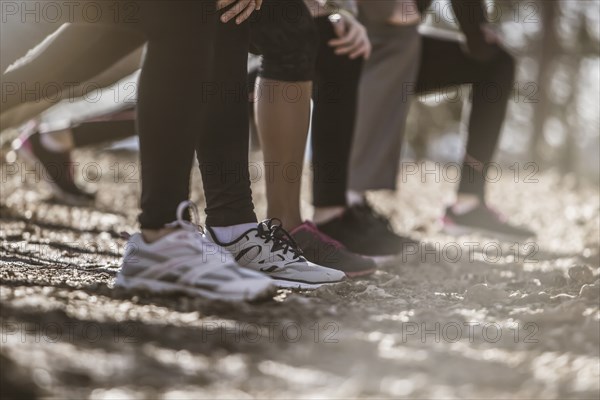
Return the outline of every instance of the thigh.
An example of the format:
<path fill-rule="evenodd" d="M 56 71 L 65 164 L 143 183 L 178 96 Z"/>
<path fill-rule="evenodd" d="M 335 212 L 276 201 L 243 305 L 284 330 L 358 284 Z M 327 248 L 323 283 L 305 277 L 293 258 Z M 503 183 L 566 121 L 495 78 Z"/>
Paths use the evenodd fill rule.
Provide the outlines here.
<path fill-rule="evenodd" d="M 49 23 L 33 23 L 23 22 L 22 20 L 3 16 L 4 21 L 0 25 L 0 73 L 4 73 L 8 66 L 27 53 L 29 49 L 34 47 L 52 33 L 58 29 L 60 25 Z"/>
<path fill-rule="evenodd" d="M 421 92 L 435 90 L 455 85 L 459 85 L 476 82 L 479 78 L 481 69 L 477 62 L 466 54 L 460 41 L 455 39 L 438 37 L 431 35 L 421 35 L 422 41 L 422 47 L 420 67 L 417 80 L 417 91 Z"/>

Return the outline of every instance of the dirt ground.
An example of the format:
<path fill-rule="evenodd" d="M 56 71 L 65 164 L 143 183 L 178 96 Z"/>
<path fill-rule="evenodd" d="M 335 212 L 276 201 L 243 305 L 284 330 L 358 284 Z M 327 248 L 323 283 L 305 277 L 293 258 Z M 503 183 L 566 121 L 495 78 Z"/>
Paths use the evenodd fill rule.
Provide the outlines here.
<path fill-rule="evenodd" d="M 125 241 L 120 238 L 120 231 L 135 231 L 139 189 L 134 155 L 78 152 L 78 176 L 88 178 L 85 184 L 98 189 L 97 208 L 74 208 L 51 203 L 45 190 L 18 164 L 2 164 L 0 251 L 1 344 L 0 367 L 2 398 L 32 398 L 36 397 L 109 399 L 148 398 L 177 399 L 218 398 L 540 398 L 598 398 L 600 394 L 599 233 L 599 187 L 549 172 L 535 174 L 533 183 L 524 167 L 517 177 L 512 169 L 503 169 L 503 178 L 490 186 L 490 201 L 514 222 L 528 225 L 540 234 L 532 243 L 497 243 L 480 236 L 450 237 L 438 232 L 444 202 L 452 198 L 454 186 L 442 170 L 424 177 L 405 165 L 399 194 L 379 193 L 370 198 L 384 211 L 393 214 L 395 228 L 424 241 L 424 245 L 380 269 L 374 276 L 308 292 L 280 291 L 274 299 L 256 304 L 231 304 L 184 297 L 159 297 L 114 290 L 113 283 Z M 264 215 L 263 180 L 256 178 L 255 197 L 259 214 Z M 310 215 L 309 196 L 305 200 L 305 215 Z M 198 189 L 193 198 L 202 204 Z"/>

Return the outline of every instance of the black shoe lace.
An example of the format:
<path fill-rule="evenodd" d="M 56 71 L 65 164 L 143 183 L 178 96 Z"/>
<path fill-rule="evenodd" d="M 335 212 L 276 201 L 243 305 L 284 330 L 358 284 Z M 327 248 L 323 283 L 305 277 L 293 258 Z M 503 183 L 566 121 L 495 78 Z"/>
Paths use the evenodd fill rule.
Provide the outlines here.
<path fill-rule="evenodd" d="M 292 253 L 296 259 L 301 257 L 303 253 L 294 239 L 282 226 L 281 220 L 274 218 L 273 218 L 262 221 L 258 226 L 258 236 L 265 240 L 265 243 L 273 242 L 273 251 L 282 250 L 285 255 L 288 251 Z"/>

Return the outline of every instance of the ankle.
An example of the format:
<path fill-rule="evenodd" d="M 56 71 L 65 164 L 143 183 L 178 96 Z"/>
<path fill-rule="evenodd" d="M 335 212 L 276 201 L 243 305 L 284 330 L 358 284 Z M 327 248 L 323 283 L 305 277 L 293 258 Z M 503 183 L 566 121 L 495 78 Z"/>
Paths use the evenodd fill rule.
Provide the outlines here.
<path fill-rule="evenodd" d="M 40 141 L 42 145 L 46 150 L 58 153 L 64 153 L 72 151 L 74 147 L 72 136 L 70 129 L 64 130 L 45 133 L 40 133 Z"/>
<path fill-rule="evenodd" d="M 471 194 L 459 193 L 454 204 L 451 208 L 455 214 L 464 214 L 469 212 L 481 205 L 482 203 L 481 199 L 477 195 Z"/>
<path fill-rule="evenodd" d="M 251 229 L 256 228 L 257 224 L 255 221 L 250 223 L 245 223 L 227 226 L 222 226 L 218 227 L 210 226 L 211 230 L 217 240 L 222 243 L 230 243 L 239 237 L 246 232 Z"/>
<path fill-rule="evenodd" d="M 336 218 L 341 216 L 346 210 L 346 206 L 331 206 L 329 207 L 315 207 L 313 216 L 313 220 L 315 224 L 319 225 L 330 221 Z"/>
<path fill-rule="evenodd" d="M 173 232 L 179 229 L 174 227 L 165 227 L 167 228 L 155 229 L 142 229 L 141 231 L 142 237 L 145 242 L 149 244 L 155 242 Z"/>
<path fill-rule="evenodd" d="M 348 190 L 346 194 L 347 202 L 349 206 L 361 205 L 365 205 L 366 199 L 365 192 L 352 190 Z"/>
<path fill-rule="evenodd" d="M 290 232 L 304 223 L 300 216 L 297 216 L 293 217 L 281 218 L 282 223 L 282 227 L 287 231 Z"/>
<path fill-rule="evenodd" d="M 267 218 L 275 218 L 281 221 L 281 225 L 285 230 L 290 231 L 301 225 L 304 222 L 301 217 L 300 213 L 285 213 L 277 211 L 273 211 L 272 209 L 267 209 Z"/>

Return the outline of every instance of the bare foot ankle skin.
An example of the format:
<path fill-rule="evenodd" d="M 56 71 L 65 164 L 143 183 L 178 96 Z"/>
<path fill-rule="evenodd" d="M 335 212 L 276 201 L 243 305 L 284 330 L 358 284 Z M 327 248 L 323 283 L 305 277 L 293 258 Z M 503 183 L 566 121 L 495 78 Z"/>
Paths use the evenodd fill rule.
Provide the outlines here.
<path fill-rule="evenodd" d="M 143 239 L 147 243 L 152 243 L 173 232 L 179 228 L 162 228 L 160 229 L 142 229 L 141 231 Z"/>
<path fill-rule="evenodd" d="M 346 208 L 345 206 L 333 206 L 329 207 L 315 207 L 313 217 L 313 221 L 317 224 L 325 223 L 340 216 L 345 212 Z"/>
<path fill-rule="evenodd" d="M 291 231 L 301 225 L 302 225 L 303 222 L 300 216 L 301 215 L 295 215 L 291 216 L 284 216 L 280 218 L 282 225 L 283 228 L 288 231 Z M 275 215 L 277 214 L 272 214 Z"/>
<path fill-rule="evenodd" d="M 453 211 L 458 214 L 463 214 L 470 211 L 479 206 L 481 202 L 479 198 L 475 195 L 471 194 L 459 193 L 457 196 L 455 204 L 451 207 Z"/>

